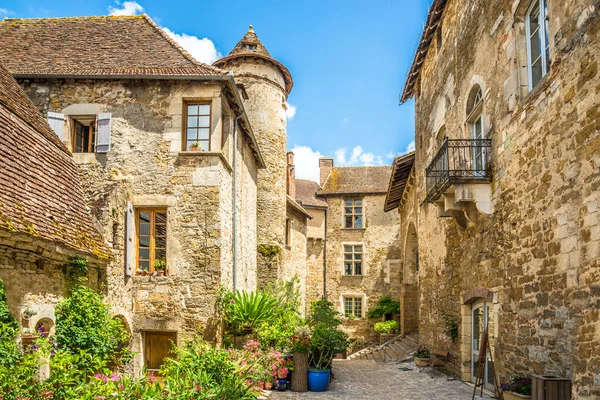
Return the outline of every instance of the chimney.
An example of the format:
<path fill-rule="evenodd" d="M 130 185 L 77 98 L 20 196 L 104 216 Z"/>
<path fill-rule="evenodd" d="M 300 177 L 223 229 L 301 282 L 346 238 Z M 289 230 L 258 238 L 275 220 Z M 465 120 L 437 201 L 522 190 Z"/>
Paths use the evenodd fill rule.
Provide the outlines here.
<path fill-rule="evenodd" d="M 320 178 L 320 186 L 322 187 L 330 174 L 334 166 L 334 162 L 333 158 L 320 158 L 319 160 Z"/>
<path fill-rule="evenodd" d="M 287 184 L 286 190 L 287 194 L 293 199 L 295 200 L 296 193 L 295 176 L 294 153 L 290 151 L 291 152 L 287 152 L 287 173 L 286 186 Z"/>

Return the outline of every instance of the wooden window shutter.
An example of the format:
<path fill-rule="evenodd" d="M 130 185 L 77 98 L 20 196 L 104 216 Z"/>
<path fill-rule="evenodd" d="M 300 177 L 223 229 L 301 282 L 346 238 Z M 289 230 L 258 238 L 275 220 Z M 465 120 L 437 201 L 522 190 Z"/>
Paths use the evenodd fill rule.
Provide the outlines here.
<path fill-rule="evenodd" d="M 131 202 L 128 202 L 126 212 L 126 229 L 125 258 L 125 276 L 132 276 L 135 266 L 135 251 L 136 247 L 135 238 L 135 223 L 134 219 L 135 215 L 132 204 Z"/>
<path fill-rule="evenodd" d="M 102 113 L 97 115 L 97 123 L 96 146 L 96 153 L 106 153 L 110 151 L 111 135 L 111 113 Z"/>
<path fill-rule="evenodd" d="M 47 120 L 51 128 L 57 135 L 60 141 L 64 141 L 64 121 L 65 117 L 64 114 L 52 112 L 48 112 Z"/>

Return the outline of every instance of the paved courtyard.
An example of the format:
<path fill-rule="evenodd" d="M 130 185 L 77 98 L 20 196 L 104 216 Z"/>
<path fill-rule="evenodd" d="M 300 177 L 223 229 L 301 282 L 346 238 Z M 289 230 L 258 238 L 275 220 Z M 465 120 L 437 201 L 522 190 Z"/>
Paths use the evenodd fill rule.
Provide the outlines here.
<path fill-rule="evenodd" d="M 272 400 L 303 399 L 354 399 L 387 400 L 393 399 L 404 400 L 426 400 L 430 399 L 461 400 L 471 399 L 473 388 L 458 380 L 448 380 L 448 376 L 436 371 L 432 379 L 428 369 L 422 372 L 418 372 L 413 363 L 393 364 L 377 364 L 373 361 L 359 360 L 334 361 L 334 368 L 335 378 L 326 392 L 318 393 L 310 392 L 304 393 L 282 392 L 273 392 L 270 398 Z M 493 398 L 484 394 L 484 400 Z M 411 368 L 412 370 L 405 371 L 400 368 Z M 475 399 L 480 399 L 478 394 Z"/>

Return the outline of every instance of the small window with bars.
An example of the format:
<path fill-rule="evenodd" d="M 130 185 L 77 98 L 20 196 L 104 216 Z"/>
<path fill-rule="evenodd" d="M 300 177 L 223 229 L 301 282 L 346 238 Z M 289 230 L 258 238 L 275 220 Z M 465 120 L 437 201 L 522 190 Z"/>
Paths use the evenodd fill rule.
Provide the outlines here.
<path fill-rule="evenodd" d="M 344 245 L 344 275 L 363 275 L 363 245 Z"/>
<path fill-rule="evenodd" d="M 344 224 L 345 228 L 353 229 L 360 229 L 364 227 L 363 218 L 364 211 L 363 204 L 363 199 L 345 199 L 344 216 Z"/>
<path fill-rule="evenodd" d="M 186 151 L 210 151 L 210 134 L 211 108 L 210 104 L 192 103 L 185 103 L 185 109 L 184 123 L 185 127 L 184 134 L 185 138 L 184 142 Z"/>
<path fill-rule="evenodd" d="M 350 296 L 344 296 L 343 301 L 344 299 L 344 317 L 351 319 L 358 319 L 362 318 L 362 297 Z"/>
<path fill-rule="evenodd" d="M 167 227 L 167 213 L 165 209 L 137 210 L 137 262 L 138 274 L 143 274 L 166 271 L 166 249 Z"/>

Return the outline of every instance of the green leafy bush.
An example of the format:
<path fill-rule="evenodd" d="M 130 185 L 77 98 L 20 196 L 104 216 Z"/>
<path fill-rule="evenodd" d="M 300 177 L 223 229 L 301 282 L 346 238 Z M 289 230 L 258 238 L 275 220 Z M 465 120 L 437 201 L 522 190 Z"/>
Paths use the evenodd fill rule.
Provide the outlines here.
<path fill-rule="evenodd" d="M 377 306 L 369 310 L 367 314 L 368 318 L 379 318 L 387 314 L 400 314 L 400 302 L 392 300 L 389 296 L 382 296 L 378 301 Z"/>
<path fill-rule="evenodd" d="M 16 339 L 19 333 L 19 326 L 17 320 L 10 314 L 7 302 L 5 288 L 3 281 L 0 279 L 0 366 L 4 366 L 9 367 L 14 365 L 19 361 L 21 354 L 17 346 Z"/>
<path fill-rule="evenodd" d="M 254 292 L 240 291 L 234 294 L 226 294 L 224 309 L 225 309 L 224 320 L 229 330 L 236 335 L 251 333 L 261 325 L 265 323 L 271 323 L 275 317 L 273 310 L 277 310 L 277 302 L 273 297 L 266 293 L 258 291 Z"/>
<path fill-rule="evenodd" d="M 379 322 L 375 324 L 374 329 L 375 332 L 380 333 L 390 334 L 393 331 L 397 331 L 398 329 L 398 322 L 394 320 L 390 320 L 390 321 Z"/>
<path fill-rule="evenodd" d="M 330 369 L 334 357 L 339 353 L 343 353 L 352 343 L 347 334 L 340 329 L 341 321 L 337 312 L 333 309 L 333 303 L 326 300 L 321 300 L 312 303 L 308 322 L 312 332 L 310 340 L 309 367 L 316 369 L 325 370 Z"/>
<path fill-rule="evenodd" d="M 414 357 L 427 359 L 431 357 L 431 351 L 423 347 L 419 347 L 415 353 L 414 352 Z"/>
<path fill-rule="evenodd" d="M 113 318 L 110 314 L 110 306 L 104 303 L 101 296 L 88 287 L 81 285 L 74 285 L 69 297 L 61 301 L 56 307 L 56 338 L 60 349 L 75 354 L 84 351 L 105 360 L 119 361 L 116 359 L 125 356 L 120 352 L 128 341 L 129 337 L 120 320 Z"/>

